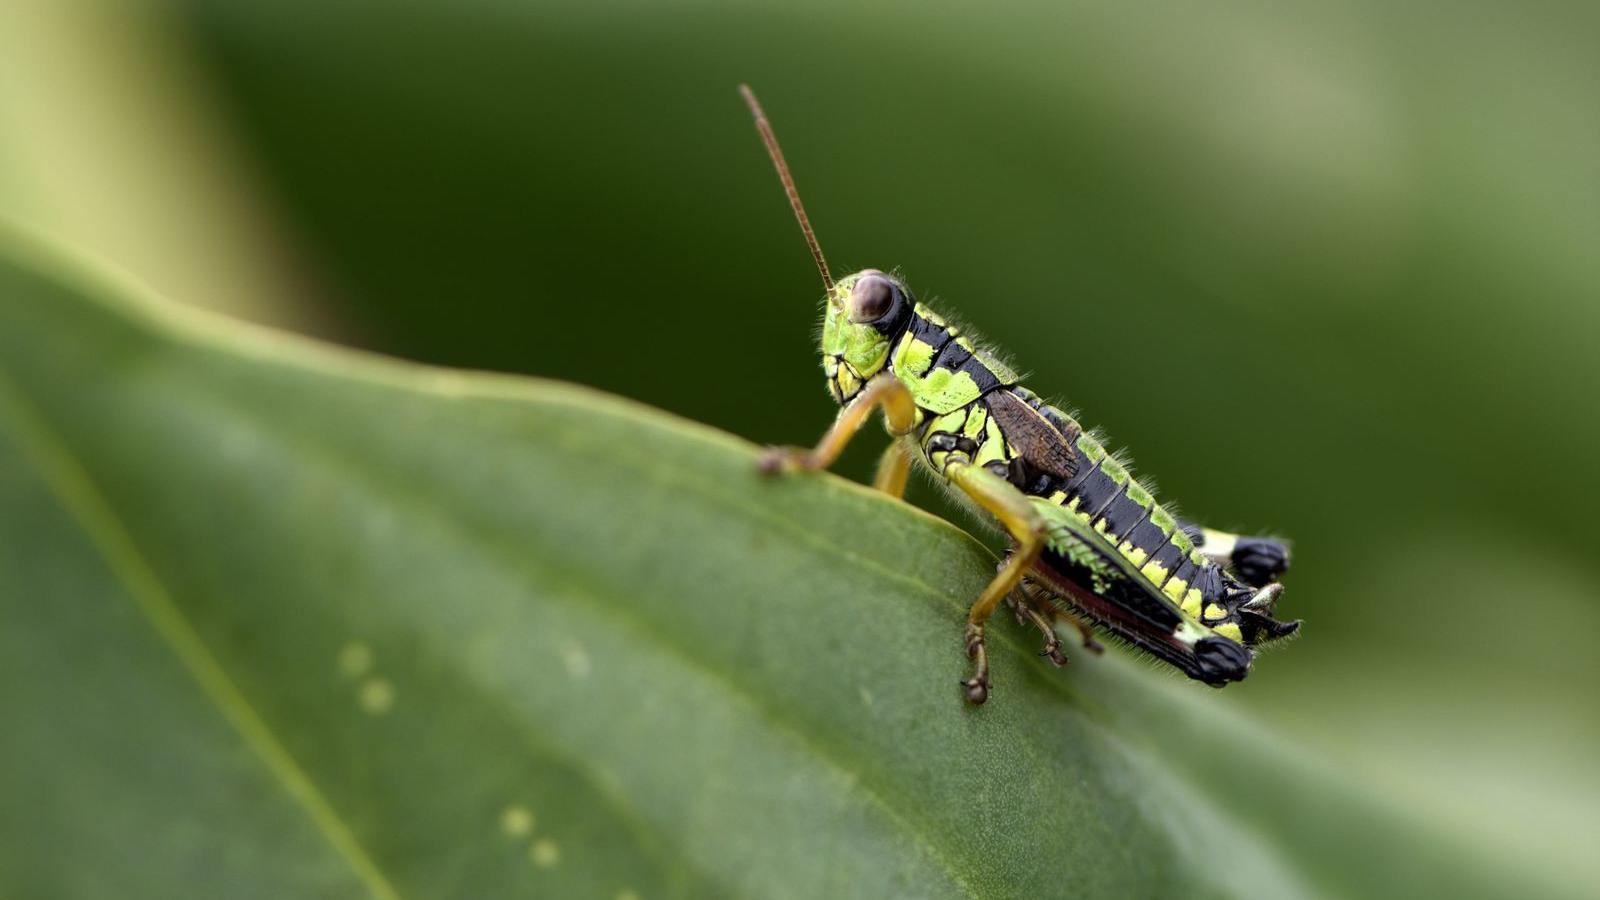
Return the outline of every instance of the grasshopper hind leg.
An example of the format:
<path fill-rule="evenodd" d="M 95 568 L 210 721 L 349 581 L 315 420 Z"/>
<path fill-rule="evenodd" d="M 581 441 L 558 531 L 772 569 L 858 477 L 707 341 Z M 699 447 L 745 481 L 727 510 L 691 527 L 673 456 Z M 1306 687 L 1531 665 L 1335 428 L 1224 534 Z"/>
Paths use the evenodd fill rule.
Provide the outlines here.
<path fill-rule="evenodd" d="M 1003 478 L 964 459 L 946 462 L 944 473 L 952 483 L 1002 524 L 1015 542 L 1015 548 L 1001 564 L 996 575 L 970 608 L 965 633 L 965 649 L 973 664 L 973 676 L 961 682 L 968 701 L 976 705 L 986 701 L 990 688 L 989 668 L 984 637 L 986 623 L 998 605 L 1014 592 L 1040 556 L 1045 544 L 1045 523 L 1026 495 Z"/>

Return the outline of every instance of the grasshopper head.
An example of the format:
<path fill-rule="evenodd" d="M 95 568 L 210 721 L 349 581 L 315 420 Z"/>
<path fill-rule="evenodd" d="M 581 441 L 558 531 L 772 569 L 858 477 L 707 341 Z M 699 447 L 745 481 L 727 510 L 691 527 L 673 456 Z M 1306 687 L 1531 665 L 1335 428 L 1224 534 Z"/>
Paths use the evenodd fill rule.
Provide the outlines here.
<path fill-rule="evenodd" d="M 867 269 L 840 279 L 830 292 L 825 312 L 821 344 L 823 363 L 830 393 L 841 405 L 854 397 L 871 378 L 886 367 L 893 342 L 909 321 L 914 305 L 911 294 L 894 278 L 876 269 Z"/>
<path fill-rule="evenodd" d="M 740 92 L 748 105 L 828 294 L 822 337 L 822 355 L 830 392 L 841 405 L 856 396 L 870 379 L 886 367 L 893 342 L 911 319 L 914 303 L 909 293 L 895 278 L 875 269 L 866 269 L 835 281 L 823 256 L 776 137 L 756 97 L 747 85 L 740 85 Z"/>

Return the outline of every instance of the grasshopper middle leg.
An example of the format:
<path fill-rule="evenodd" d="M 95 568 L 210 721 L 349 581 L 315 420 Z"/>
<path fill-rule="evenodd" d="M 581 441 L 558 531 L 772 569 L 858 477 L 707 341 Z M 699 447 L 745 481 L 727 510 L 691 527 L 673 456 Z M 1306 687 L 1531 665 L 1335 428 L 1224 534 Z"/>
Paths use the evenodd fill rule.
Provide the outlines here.
<path fill-rule="evenodd" d="M 1083 618 L 1066 609 L 1058 593 L 1030 578 L 1024 579 L 1019 589 L 1032 603 L 1035 609 L 1041 613 L 1046 620 L 1064 620 L 1073 626 L 1080 636 L 1083 648 L 1088 651 L 1097 655 L 1104 653 L 1104 648 L 1096 638 L 1093 629 Z"/>
<path fill-rule="evenodd" d="M 1041 633 L 1044 643 L 1040 655 L 1049 658 L 1057 668 L 1066 665 L 1067 659 L 1061 648 L 1061 643 L 1052 623 L 1052 610 L 1045 604 L 1049 603 L 1041 596 L 1026 576 L 1018 585 L 1016 590 L 1008 596 L 1006 602 L 1011 607 L 1019 625 L 1031 625 Z"/>

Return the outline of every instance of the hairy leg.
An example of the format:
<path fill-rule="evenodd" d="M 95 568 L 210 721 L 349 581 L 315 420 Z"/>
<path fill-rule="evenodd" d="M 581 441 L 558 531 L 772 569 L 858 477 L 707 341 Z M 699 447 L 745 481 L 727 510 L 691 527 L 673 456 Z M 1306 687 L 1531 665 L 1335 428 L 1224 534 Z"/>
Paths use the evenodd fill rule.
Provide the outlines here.
<path fill-rule="evenodd" d="M 863 390 L 840 411 L 834 423 L 813 448 L 772 447 L 759 459 L 762 471 L 772 473 L 790 470 L 820 470 L 830 467 L 873 412 L 881 406 L 891 432 L 898 436 L 909 431 L 915 420 L 915 404 L 908 388 L 886 371 L 874 377 Z"/>

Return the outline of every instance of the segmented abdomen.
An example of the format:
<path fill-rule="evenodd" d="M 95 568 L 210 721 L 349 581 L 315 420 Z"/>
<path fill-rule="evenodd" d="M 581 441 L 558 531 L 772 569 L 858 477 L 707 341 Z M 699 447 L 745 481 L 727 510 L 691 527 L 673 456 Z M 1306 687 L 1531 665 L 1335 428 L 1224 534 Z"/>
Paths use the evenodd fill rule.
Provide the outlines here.
<path fill-rule="evenodd" d="M 1202 555 L 1180 528 L 1175 518 L 1090 435 L 1081 435 L 1076 443 L 1083 463 L 1076 475 L 1050 495 L 1050 499 L 1082 518 L 1108 539 L 1150 582 L 1197 619 L 1220 620 L 1227 615 L 1202 616 L 1206 607 L 1220 600 L 1224 592 L 1224 576 L 1219 567 Z"/>
<path fill-rule="evenodd" d="M 940 473 L 953 458 L 989 468 L 1029 494 L 1056 503 L 1094 525 L 1123 556 L 1186 612 L 1210 625 L 1230 618 L 1237 583 L 1199 552 L 1171 515 L 1071 417 L 1019 385 L 1013 371 L 981 350 L 937 314 L 919 304 L 891 354 L 892 372 L 911 389 L 921 411 L 919 441 L 926 461 Z M 1225 624 L 1217 630 L 1234 638 Z"/>
<path fill-rule="evenodd" d="M 942 415 L 926 415 L 921 435 L 923 451 L 934 468 L 941 471 L 952 455 L 989 468 L 1031 495 L 1062 507 L 1099 531 L 1120 554 L 1184 611 L 1237 640 L 1236 625 L 1228 624 L 1234 604 L 1224 599 L 1246 590 L 1198 550 L 1173 517 L 1105 448 L 1067 413 L 1043 403 L 1026 388 L 1011 386 L 991 391 L 966 406 Z"/>

